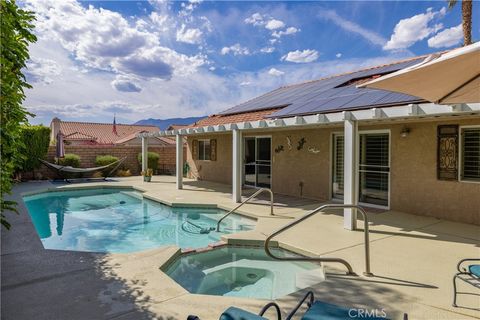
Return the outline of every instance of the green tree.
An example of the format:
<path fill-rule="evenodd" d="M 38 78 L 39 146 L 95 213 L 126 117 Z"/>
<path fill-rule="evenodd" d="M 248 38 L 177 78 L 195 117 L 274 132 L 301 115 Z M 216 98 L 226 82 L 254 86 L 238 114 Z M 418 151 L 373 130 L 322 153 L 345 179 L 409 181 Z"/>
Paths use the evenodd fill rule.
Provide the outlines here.
<path fill-rule="evenodd" d="M 0 0 L 0 105 L 1 113 L 0 138 L 1 158 L 0 162 L 1 168 L 0 180 L 1 194 L 0 200 L 1 214 L 1 224 L 9 230 L 10 226 L 5 216 L 6 210 L 16 212 L 16 202 L 5 200 L 5 194 L 11 193 L 13 173 L 23 158 L 22 153 L 21 125 L 28 123 L 27 117 L 28 113 L 22 105 L 25 98 L 24 89 L 32 87 L 27 83 L 21 69 L 26 67 L 26 62 L 29 58 L 28 45 L 36 41 L 36 36 L 32 33 L 34 26 L 32 22 L 36 19 L 32 12 L 20 9 L 14 0 Z"/>
<path fill-rule="evenodd" d="M 464 38 L 464 42 L 463 44 L 464 46 L 469 45 L 472 43 L 471 33 L 472 27 L 472 0 L 461 0 L 462 4 L 461 8 L 462 14 L 462 26 Z M 455 6 L 458 1 L 459 0 L 447 0 L 448 4 L 448 8 L 451 9 Z"/>

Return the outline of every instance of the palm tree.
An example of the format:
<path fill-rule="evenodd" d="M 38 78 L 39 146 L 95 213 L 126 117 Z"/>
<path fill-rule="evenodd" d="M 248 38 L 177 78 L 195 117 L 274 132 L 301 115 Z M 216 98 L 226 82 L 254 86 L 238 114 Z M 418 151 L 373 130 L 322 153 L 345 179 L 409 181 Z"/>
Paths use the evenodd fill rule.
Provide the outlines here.
<path fill-rule="evenodd" d="M 472 21 L 472 0 L 462 0 L 462 23 L 464 39 L 464 46 L 468 45 L 472 43 L 471 37 Z M 448 8 L 451 9 L 455 6 L 458 1 L 459 0 L 447 0 L 448 4 Z"/>

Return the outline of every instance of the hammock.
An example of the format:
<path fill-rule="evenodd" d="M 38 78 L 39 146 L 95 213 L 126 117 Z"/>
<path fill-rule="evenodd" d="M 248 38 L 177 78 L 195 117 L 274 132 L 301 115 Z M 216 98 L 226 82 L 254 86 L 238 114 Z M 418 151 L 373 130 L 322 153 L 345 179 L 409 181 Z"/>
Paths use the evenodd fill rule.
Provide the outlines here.
<path fill-rule="evenodd" d="M 116 170 L 119 166 L 127 157 L 118 160 L 107 165 L 97 167 L 87 168 L 75 168 L 70 166 L 66 166 L 54 164 L 41 159 L 37 159 L 40 161 L 46 166 L 58 171 L 58 172 L 77 173 L 89 173 L 102 170 L 110 167 L 116 164 L 118 164 L 102 179 L 105 179 Z"/>

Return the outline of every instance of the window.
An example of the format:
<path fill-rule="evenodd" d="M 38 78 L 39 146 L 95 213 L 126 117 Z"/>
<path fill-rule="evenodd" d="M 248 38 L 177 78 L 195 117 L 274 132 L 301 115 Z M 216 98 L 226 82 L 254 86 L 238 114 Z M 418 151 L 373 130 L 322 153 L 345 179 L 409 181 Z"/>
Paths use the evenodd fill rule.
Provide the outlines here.
<path fill-rule="evenodd" d="M 334 198 L 343 199 L 344 191 L 344 137 L 341 135 L 333 135 L 334 142 L 333 140 L 334 146 L 333 161 L 333 176 L 332 195 Z"/>
<path fill-rule="evenodd" d="M 210 160 L 211 151 L 210 140 L 198 140 L 198 160 Z"/>
<path fill-rule="evenodd" d="M 480 127 L 476 127 L 474 128 L 462 128 L 461 135 L 461 179 L 464 180 L 480 181 Z"/>
<path fill-rule="evenodd" d="M 458 125 L 442 125 L 438 127 L 437 158 L 437 178 L 440 180 L 458 180 Z"/>
<path fill-rule="evenodd" d="M 390 176 L 389 151 L 389 133 L 369 133 L 365 134 L 360 134 L 359 149 L 359 202 L 373 204 L 383 206 L 388 206 L 389 202 L 389 180 Z"/>

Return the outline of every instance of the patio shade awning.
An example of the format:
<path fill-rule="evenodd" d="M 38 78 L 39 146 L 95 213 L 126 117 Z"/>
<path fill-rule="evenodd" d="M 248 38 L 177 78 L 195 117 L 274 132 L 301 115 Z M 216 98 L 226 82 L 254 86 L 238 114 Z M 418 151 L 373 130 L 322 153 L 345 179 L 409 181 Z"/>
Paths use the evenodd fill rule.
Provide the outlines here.
<path fill-rule="evenodd" d="M 480 41 L 468 46 L 456 49 L 443 54 L 430 56 L 420 63 L 415 65 L 381 77 L 357 86 L 391 91 L 403 93 L 422 98 L 426 100 L 440 104 L 449 104 L 476 103 L 480 102 Z"/>

